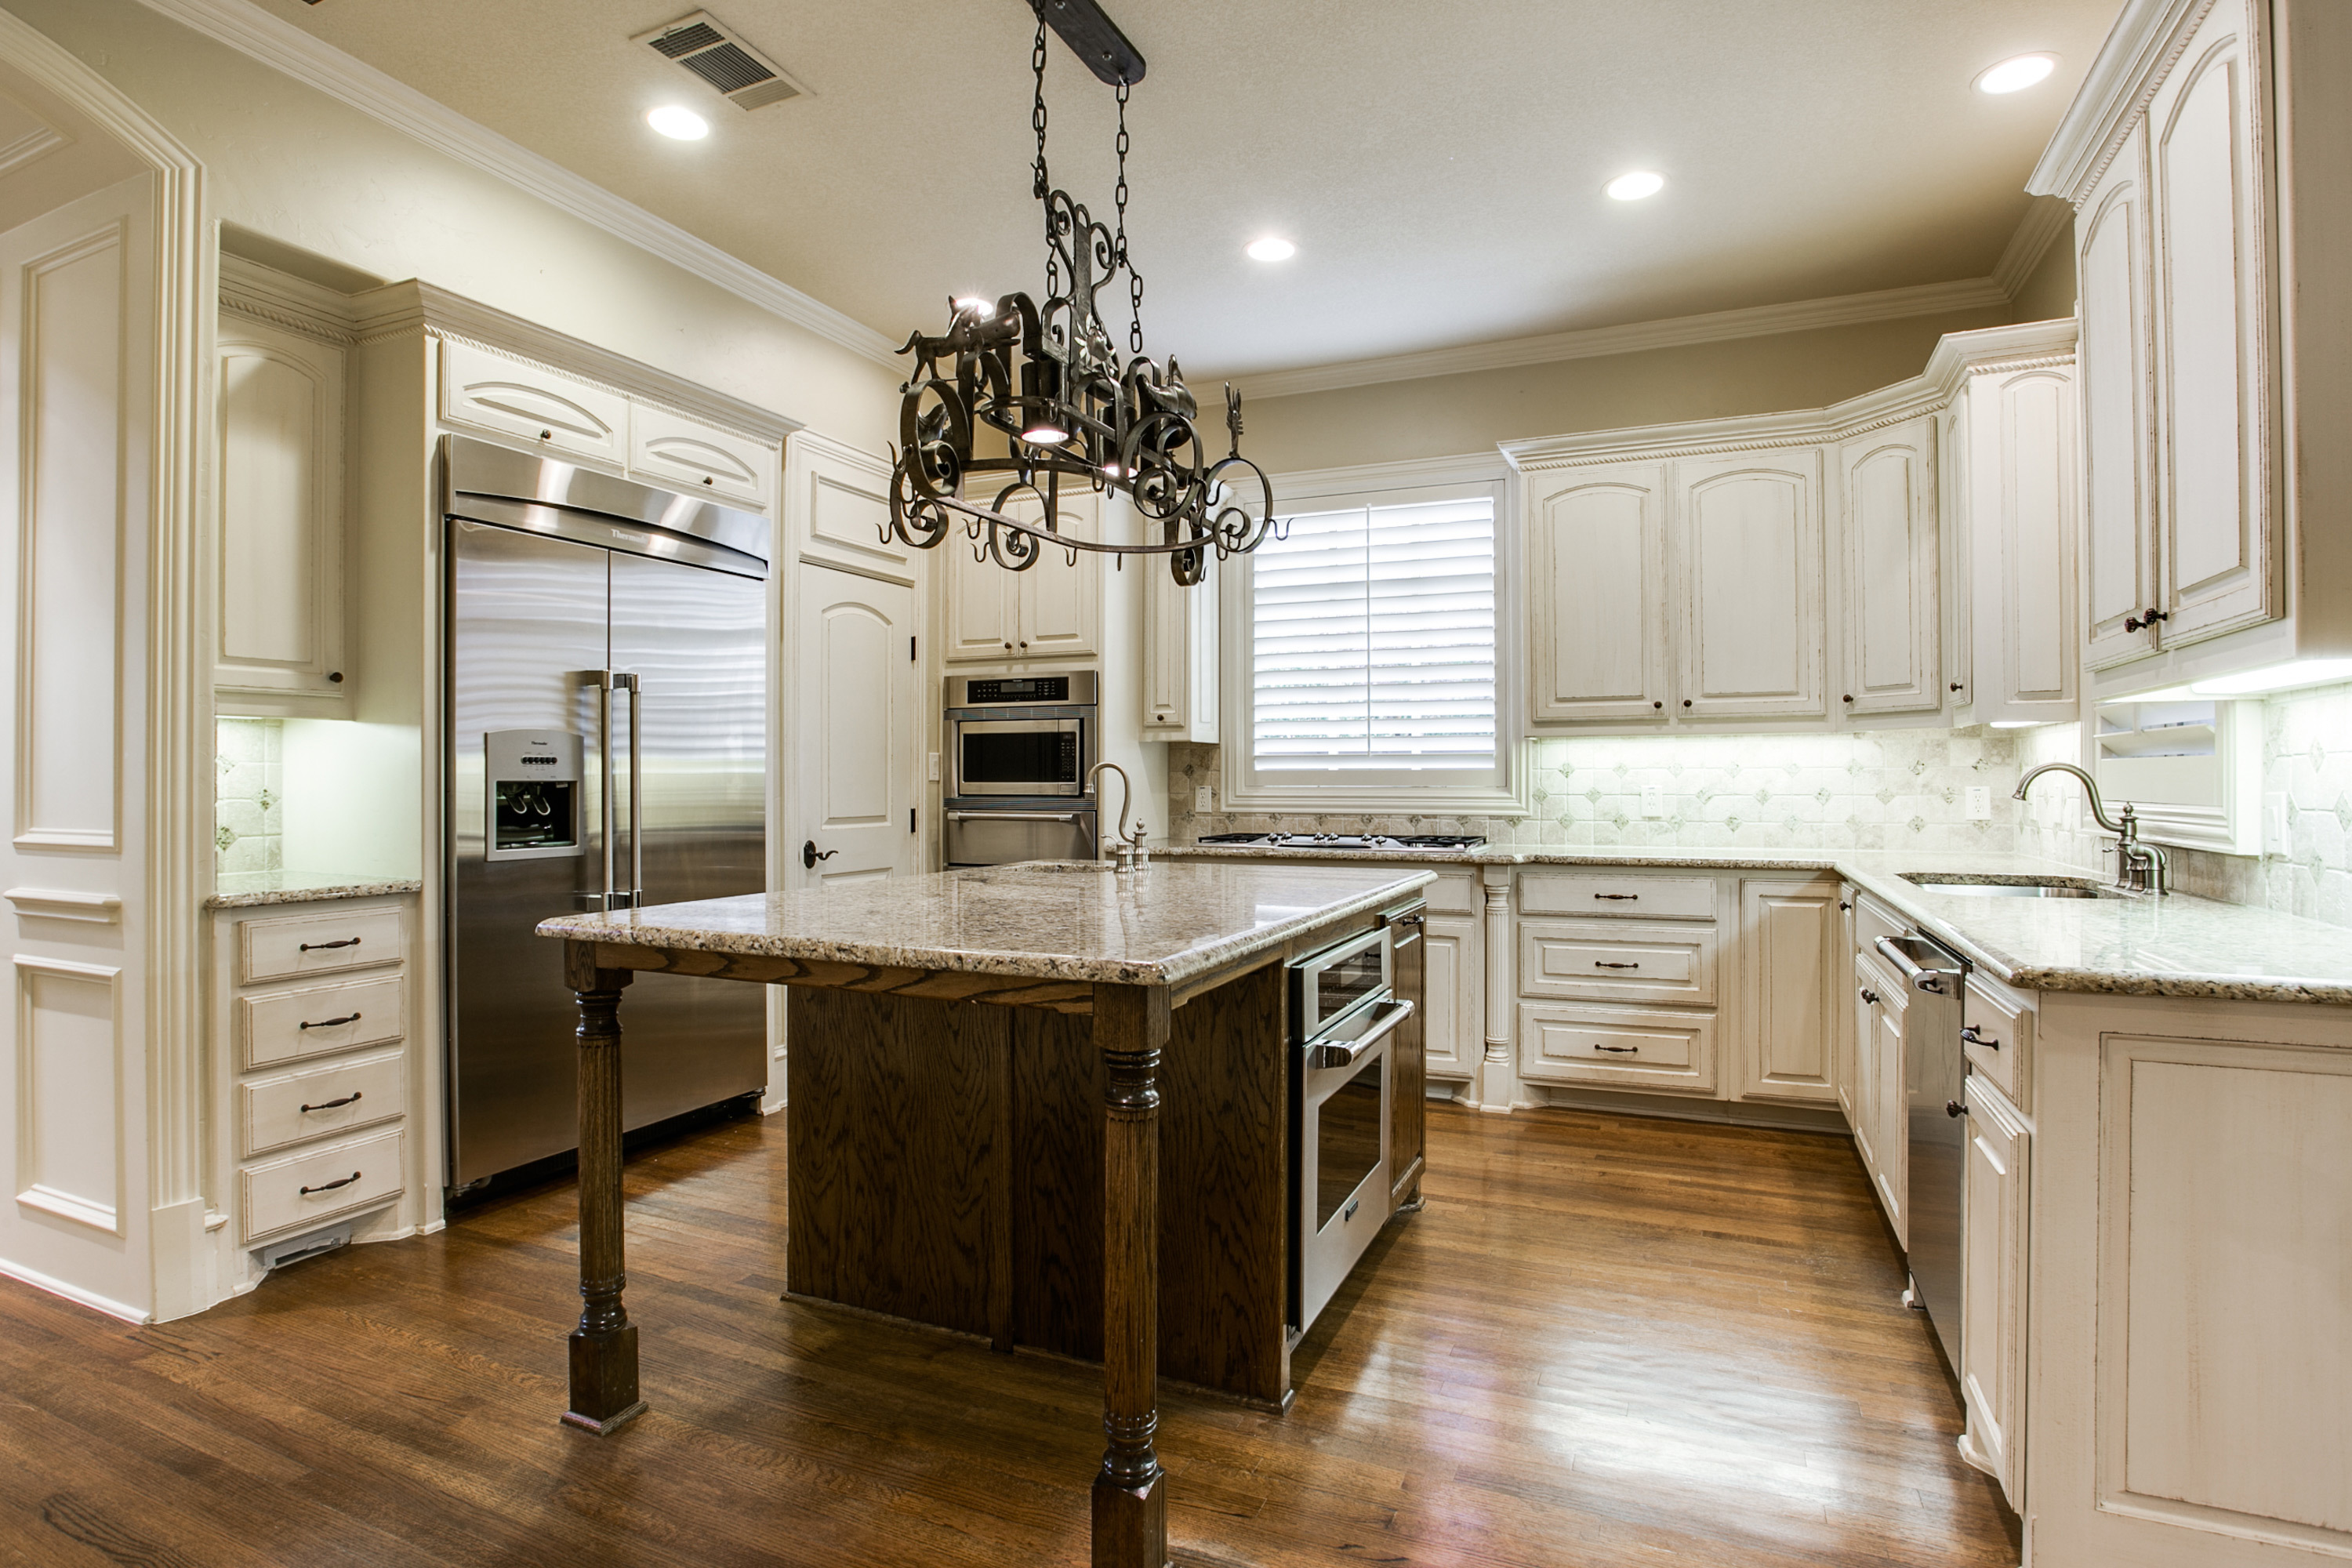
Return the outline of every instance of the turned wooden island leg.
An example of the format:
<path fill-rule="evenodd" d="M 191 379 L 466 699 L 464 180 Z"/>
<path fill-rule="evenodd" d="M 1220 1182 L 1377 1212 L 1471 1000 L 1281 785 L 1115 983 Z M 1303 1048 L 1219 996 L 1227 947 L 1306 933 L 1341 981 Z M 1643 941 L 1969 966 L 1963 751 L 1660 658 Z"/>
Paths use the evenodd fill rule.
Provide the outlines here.
<path fill-rule="evenodd" d="M 584 1307 L 577 1328 L 570 1336 L 570 1404 L 562 1421 L 600 1436 L 610 1435 L 647 1408 L 638 1394 L 637 1330 L 629 1321 L 622 1299 L 625 1282 L 623 1237 L 621 1033 L 616 1010 L 633 972 L 597 968 L 593 944 L 566 942 L 566 978 L 578 1002 L 579 1081 L 577 1108 L 580 1289 Z"/>
<path fill-rule="evenodd" d="M 1170 1033 L 1170 1002 L 1164 987 L 1097 985 L 1094 992 L 1093 1035 L 1108 1068 L 1104 1171 L 1104 1344 L 1106 1452 L 1092 1488 L 1092 1561 L 1095 1568 L 1165 1568 L 1167 1559 L 1164 1475 L 1155 1448 L 1158 1300 L 1159 1063 Z"/>

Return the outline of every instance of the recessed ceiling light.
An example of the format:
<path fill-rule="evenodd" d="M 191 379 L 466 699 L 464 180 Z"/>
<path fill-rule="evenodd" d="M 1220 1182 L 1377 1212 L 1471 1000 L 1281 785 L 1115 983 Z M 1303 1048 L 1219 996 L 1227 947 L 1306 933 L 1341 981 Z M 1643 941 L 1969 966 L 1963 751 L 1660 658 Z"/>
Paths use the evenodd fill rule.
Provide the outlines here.
<path fill-rule="evenodd" d="M 681 106 L 671 105 L 656 108 L 646 115 L 647 125 L 664 136 L 683 141 L 702 140 L 709 134 L 709 122 L 700 115 Z"/>
<path fill-rule="evenodd" d="M 2049 77 L 2056 67 L 2056 57 L 2044 53 L 2031 53 L 2006 59 L 1986 69 L 1976 78 L 1973 86 L 1981 92 L 1996 95 L 2011 93 L 2033 86 Z"/>
<path fill-rule="evenodd" d="M 1608 183 L 1605 188 L 1607 195 L 1621 201 L 1639 200 L 1652 195 L 1662 190 L 1665 182 L 1662 174 L 1648 171 L 1634 171 L 1621 175 Z"/>
<path fill-rule="evenodd" d="M 1294 243 L 1283 238 L 1268 237 L 1254 241 L 1246 247 L 1246 254 L 1253 258 L 1264 262 L 1275 262 L 1288 259 L 1296 254 L 1297 247 Z"/>

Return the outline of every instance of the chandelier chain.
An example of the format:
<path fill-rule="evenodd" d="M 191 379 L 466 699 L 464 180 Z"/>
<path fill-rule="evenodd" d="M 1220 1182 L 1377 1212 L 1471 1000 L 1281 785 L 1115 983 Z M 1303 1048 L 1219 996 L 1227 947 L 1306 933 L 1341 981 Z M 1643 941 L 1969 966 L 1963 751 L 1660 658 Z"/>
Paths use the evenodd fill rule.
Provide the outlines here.
<path fill-rule="evenodd" d="M 1139 270 L 1133 265 L 1129 251 L 1125 225 L 1129 195 L 1126 164 L 1131 141 L 1125 120 L 1130 85 L 1123 79 L 1117 84 L 1118 128 L 1115 142 L 1118 163 L 1118 176 L 1115 193 L 1117 232 L 1114 249 L 1116 265 L 1126 269 L 1129 279 L 1130 308 L 1130 353 L 1140 354 L 1143 349 L 1143 331 L 1139 321 L 1144 285 Z"/>
<path fill-rule="evenodd" d="M 1034 89 L 1032 121 L 1036 141 L 1033 174 L 1033 198 L 1042 203 L 1047 202 L 1051 188 L 1046 155 L 1048 113 L 1043 90 L 1047 59 L 1047 29 L 1042 6 L 1037 9 L 1038 22 L 1031 60 Z M 1047 263 L 1047 292 L 1050 296 L 1059 291 L 1058 268 L 1052 246 L 1049 213 Z"/>

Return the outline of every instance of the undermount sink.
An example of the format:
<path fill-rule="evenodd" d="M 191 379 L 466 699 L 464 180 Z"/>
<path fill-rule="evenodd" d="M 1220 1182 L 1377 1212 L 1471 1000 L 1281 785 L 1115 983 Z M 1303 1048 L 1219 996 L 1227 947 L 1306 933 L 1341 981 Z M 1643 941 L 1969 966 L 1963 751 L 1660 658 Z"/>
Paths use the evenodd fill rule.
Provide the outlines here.
<path fill-rule="evenodd" d="M 1938 879 L 1935 873 L 1903 873 L 1903 879 L 1913 883 L 1925 892 L 1971 897 L 2098 900 L 2126 898 L 2125 893 L 2076 880 L 2030 878 L 1993 881 L 1954 881 Z"/>

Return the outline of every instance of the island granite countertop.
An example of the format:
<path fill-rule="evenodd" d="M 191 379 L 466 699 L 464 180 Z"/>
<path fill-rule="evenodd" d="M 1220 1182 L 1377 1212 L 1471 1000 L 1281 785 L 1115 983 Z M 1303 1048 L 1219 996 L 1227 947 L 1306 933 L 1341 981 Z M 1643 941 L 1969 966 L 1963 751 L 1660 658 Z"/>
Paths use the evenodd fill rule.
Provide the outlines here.
<path fill-rule="evenodd" d="M 549 919 L 536 929 L 541 937 L 678 950 L 1119 984 L 1180 984 L 1333 921 L 1379 910 L 1433 879 L 1433 873 L 1336 865 L 1313 868 L 1156 861 L 1126 876 L 1096 862 L 1034 862 Z"/>
<path fill-rule="evenodd" d="M 2108 880 L 2071 865 L 2013 853 L 1612 846 L 1567 849 L 1485 848 L 1454 852 L 1400 853 L 1176 845 L 1154 853 L 1171 860 L 1228 861 L 1278 858 L 1423 865 L 1634 867 L 1652 869 L 1816 871 L 1842 876 L 1947 942 L 1992 977 L 2022 990 L 2352 1005 L 2352 930 L 2273 910 L 2178 894 L 2164 898 L 2012 899 L 1928 892 L 1903 876 L 1913 872 L 1953 883 L 2039 878 L 2102 889 Z"/>

